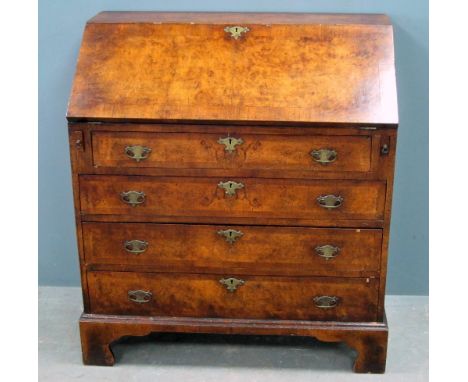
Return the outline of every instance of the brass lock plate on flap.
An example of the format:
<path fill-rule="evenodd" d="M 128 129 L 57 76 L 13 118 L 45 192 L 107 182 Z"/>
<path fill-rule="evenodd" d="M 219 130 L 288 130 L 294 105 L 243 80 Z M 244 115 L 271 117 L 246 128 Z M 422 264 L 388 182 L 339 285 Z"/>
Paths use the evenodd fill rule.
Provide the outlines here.
<path fill-rule="evenodd" d="M 250 29 L 248 27 L 236 26 L 226 26 L 224 29 L 225 32 L 230 34 L 232 39 L 233 38 L 236 39 L 236 40 L 240 38 L 243 33 L 247 33 Z"/>

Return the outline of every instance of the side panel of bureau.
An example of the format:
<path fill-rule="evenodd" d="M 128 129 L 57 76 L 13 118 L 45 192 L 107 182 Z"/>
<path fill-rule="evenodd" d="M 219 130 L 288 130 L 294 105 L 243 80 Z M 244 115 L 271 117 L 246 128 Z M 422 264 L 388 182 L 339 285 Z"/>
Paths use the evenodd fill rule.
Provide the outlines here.
<path fill-rule="evenodd" d="M 100 223 L 84 222 L 83 226 L 85 254 L 86 263 L 96 269 L 104 266 L 129 270 L 215 273 L 234 272 L 241 274 L 300 275 L 332 275 L 340 274 L 350 276 L 378 275 L 380 264 L 380 252 L 382 237 L 382 231 L 378 229 L 332 229 L 297 227 L 286 227 L 178 224 L 110 223 Z"/>
<path fill-rule="evenodd" d="M 159 316 L 243 318 L 256 318 L 304 320 L 363 321 L 376 321 L 378 294 L 378 280 L 361 278 L 332 278 L 328 277 L 304 278 L 243 276 L 240 278 L 244 283 L 231 293 L 220 281 L 221 277 L 217 275 L 158 273 L 107 272 L 88 272 L 88 281 L 90 288 L 91 313 L 103 314 Z M 318 307 L 313 299 L 322 296 L 331 296 L 339 298 L 337 305 L 329 308 Z M 152 294 L 146 301 L 141 303 L 132 301 L 128 294 L 133 291 L 141 291 Z M 236 277 L 229 273 L 226 277 Z"/>

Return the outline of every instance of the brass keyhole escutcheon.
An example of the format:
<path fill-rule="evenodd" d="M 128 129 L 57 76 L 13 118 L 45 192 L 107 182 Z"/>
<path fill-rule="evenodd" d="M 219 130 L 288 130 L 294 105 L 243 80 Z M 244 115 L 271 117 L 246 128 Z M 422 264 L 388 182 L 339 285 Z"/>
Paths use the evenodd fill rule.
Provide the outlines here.
<path fill-rule="evenodd" d="M 224 28 L 224 31 L 230 34 L 231 36 L 231 38 L 238 39 L 241 37 L 242 33 L 246 33 L 250 30 L 249 29 L 248 27 L 236 26 L 228 26 Z"/>
<path fill-rule="evenodd" d="M 224 137 L 226 138 L 222 138 L 218 139 L 218 143 L 221 144 L 225 146 L 225 151 L 231 154 L 236 150 L 236 146 L 242 144 L 243 140 L 240 138 L 228 137 Z"/>
<path fill-rule="evenodd" d="M 225 286 L 228 291 L 232 293 L 233 292 L 240 286 L 244 285 L 245 283 L 245 281 L 244 280 L 231 277 L 229 278 L 224 278 L 219 280 L 219 282 Z"/>
<path fill-rule="evenodd" d="M 218 187 L 224 189 L 226 195 L 230 197 L 234 196 L 235 195 L 237 190 L 244 188 L 244 184 L 239 182 L 231 181 L 227 181 L 225 182 L 219 182 Z"/>
<path fill-rule="evenodd" d="M 389 153 L 389 148 L 388 144 L 383 144 L 381 148 L 381 155 L 388 155 Z"/>
<path fill-rule="evenodd" d="M 229 229 L 225 230 L 220 230 L 216 233 L 219 235 L 224 237 L 227 243 L 228 242 L 229 244 L 233 244 L 236 240 L 244 235 L 241 231 L 239 231 L 232 229 Z"/>

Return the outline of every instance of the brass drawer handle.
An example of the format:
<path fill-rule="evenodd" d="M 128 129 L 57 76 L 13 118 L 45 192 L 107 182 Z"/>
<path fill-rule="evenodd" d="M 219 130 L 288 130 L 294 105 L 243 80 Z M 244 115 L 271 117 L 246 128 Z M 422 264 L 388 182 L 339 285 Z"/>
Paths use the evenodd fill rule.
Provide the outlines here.
<path fill-rule="evenodd" d="M 151 148 L 143 146 L 137 145 L 133 145 L 135 146 L 129 146 L 125 147 L 125 153 L 129 158 L 133 159 L 137 162 L 139 162 L 142 160 L 147 159 L 152 150 Z"/>
<path fill-rule="evenodd" d="M 224 278 L 219 280 L 220 283 L 224 285 L 229 292 L 232 292 L 236 291 L 237 287 L 241 286 L 245 284 L 245 282 L 244 280 L 231 277 L 229 278 Z"/>
<path fill-rule="evenodd" d="M 224 137 L 226 138 L 220 138 L 218 139 L 218 143 L 223 145 L 225 146 L 224 150 L 231 154 L 236 150 L 236 146 L 242 144 L 243 140 L 240 138 L 228 137 Z"/>
<path fill-rule="evenodd" d="M 326 259 L 327 260 L 331 259 L 337 256 L 339 251 L 340 251 L 340 248 L 332 245 L 324 245 L 315 247 L 315 250 L 318 256 L 320 256 Z"/>
<path fill-rule="evenodd" d="M 146 196 L 144 192 L 136 191 L 125 191 L 127 192 L 122 192 L 120 195 L 122 201 L 134 207 L 145 202 L 145 196 Z"/>
<path fill-rule="evenodd" d="M 126 240 L 124 244 L 124 249 L 128 252 L 134 254 L 140 254 L 146 251 L 148 246 L 148 242 L 140 240 Z"/>
<path fill-rule="evenodd" d="M 339 301 L 339 298 L 335 296 L 316 296 L 313 300 L 315 305 L 317 308 L 326 309 L 334 308 L 338 305 Z"/>
<path fill-rule="evenodd" d="M 228 242 L 229 244 L 233 244 L 236 240 L 244 235 L 241 231 L 239 231 L 231 229 L 226 229 L 228 230 L 220 230 L 216 233 L 219 235 L 224 237 L 227 243 Z"/>
<path fill-rule="evenodd" d="M 329 209 L 332 209 L 337 208 L 341 206 L 344 200 L 345 199 L 341 196 L 329 195 L 324 195 L 326 196 L 321 196 L 317 197 L 317 201 L 321 207 Z"/>
<path fill-rule="evenodd" d="M 239 182 L 240 183 L 233 181 L 227 181 L 225 182 L 219 182 L 218 187 L 224 189 L 226 195 L 230 197 L 234 196 L 235 195 L 237 190 L 240 189 L 244 188 L 244 184 Z"/>
<path fill-rule="evenodd" d="M 312 157 L 315 161 L 324 165 L 334 162 L 337 158 L 337 153 L 335 150 L 331 149 L 317 149 L 319 150 L 314 150 L 310 153 Z"/>
<path fill-rule="evenodd" d="M 129 290 L 128 293 L 128 297 L 130 301 L 137 303 L 147 303 L 151 301 L 153 296 L 151 292 L 147 291 L 139 290 Z"/>

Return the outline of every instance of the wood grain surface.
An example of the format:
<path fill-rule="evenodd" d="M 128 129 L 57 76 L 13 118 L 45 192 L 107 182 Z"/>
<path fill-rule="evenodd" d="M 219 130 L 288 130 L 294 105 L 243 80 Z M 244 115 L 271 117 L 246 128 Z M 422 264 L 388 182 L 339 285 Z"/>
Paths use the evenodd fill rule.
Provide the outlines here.
<path fill-rule="evenodd" d="M 219 273 L 234 272 L 241 274 L 298 275 L 337 275 L 360 276 L 378 273 L 380 265 L 380 250 L 383 231 L 376 229 L 330 229 L 316 228 L 220 225 L 119 223 L 83 223 L 84 250 L 86 264 L 94 269 L 107 264 L 115 269 L 136 270 L 175 272 Z M 141 240 L 147 243 L 146 251 L 138 254 L 131 253 L 125 247 L 125 242 L 130 240 Z M 338 249 L 335 257 L 327 259 L 315 248 L 330 245 Z M 241 234 L 232 244 L 218 232 L 232 229 Z"/>
<path fill-rule="evenodd" d="M 81 175 L 80 181 L 82 214 L 131 214 L 135 216 L 145 215 L 174 216 L 220 216 L 226 219 L 230 217 L 298 218 L 331 219 L 363 219 L 376 220 L 382 218 L 385 200 L 385 183 L 377 181 L 329 181 L 240 178 L 197 178 Z M 342 206 L 332 209 L 323 208 L 317 201 L 317 197 L 332 194 L 343 198 Z M 136 206 L 131 206 L 121 200 L 121 193 L 129 191 L 143 192 L 145 196 L 144 202 Z M 219 187 L 220 182 L 228 182 L 233 181 L 244 186 L 232 196 L 226 195 L 225 190 Z"/>
<path fill-rule="evenodd" d="M 233 292 L 229 292 L 220 282 L 221 278 L 237 277 L 229 273 L 223 276 L 216 275 L 118 272 L 88 272 L 88 282 L 90 286 L 91 313 L 100 314 L 163 316 L 229 318 L 257 318 L 303 320 L 326 320 L 355 322 L 376 320 L 378 293 L 378 280 L 369 278 L 333 278 L 329 277 L 311 278 L 236 276 L 245 282 Z M 319 308 L 313 303 L 316 296 L 334 296 L 339 298 L 338 306 L 331 308 Z M 146 303 L 137 303 L 129 300 L 128 291 L 140 290 L 152 293 L 152 299 Z"/>
<path fill-rule="evenodd" d="M 250 30 L 237 39 L 232 38 L 224 29 L 231 21 L 215 25 L 208 21 L 197 22 L 200 16 L 193 16 L 193 23 L 187 21 L 191 15 L 184 16 L 184 21 L 170 21 L 170 16 L 152 23 L 109 22 L 113 14 L 104 15 L 106 22 L 100 23 L 99 18 L 86 25 L 67 115 L 70 120 L 129 120 L 133 119 L 157 121 L 268 121 L 324 123 L 361 123 L 394 125 L 398 123 L 393 48 L 393 30 L 388 23 L 361 24 L 363 18 L 348 16 L 346 24 L 335 24 L 333 19 L 290 24 L 267 22 L 261 17 L 249 16 L 249 22 L 243 25 Z M 116 22 L 123 16 L 116 14 Z M 375 22 L 383 19 L 376 17 Z"/>
<path fill-rule="evenodd" d="M 94 167 L 169 168 L 243 169 L 297 170 L 323 172 L 368 172 L 371 168 L 371 140 L 369 136 L 340 136 L 262 135 L 245 134 L 235 135 L 183 133 L 144 133 L 124 132 L 120 133 L 104 132 L 97 132 L 92 135 Z M 126 148 L 137 145 L 151 149 L 146 159 L 137 161 L 126 154 Z M 311 155 L 314 150 L 333 150 L 336 154 L 336 159 L 328 163 L 315 160 Z M 234 139 L 241 143 L 231 146 L 224 145 L 218 141 L 225 138 Z M 231 152 L 225 149 L 231 147 Z"/>

